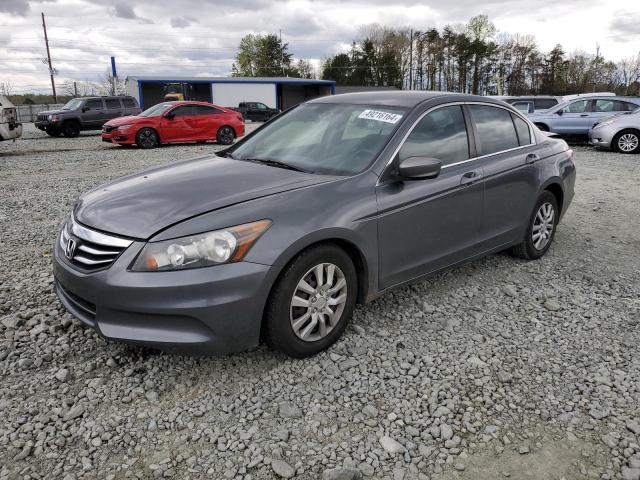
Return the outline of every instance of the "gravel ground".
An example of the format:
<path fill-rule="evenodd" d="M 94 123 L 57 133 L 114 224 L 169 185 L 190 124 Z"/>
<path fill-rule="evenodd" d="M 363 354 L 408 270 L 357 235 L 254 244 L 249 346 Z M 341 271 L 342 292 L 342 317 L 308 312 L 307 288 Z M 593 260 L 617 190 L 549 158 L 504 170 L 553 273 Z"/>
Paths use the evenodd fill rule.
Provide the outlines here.
<path fill-rule="evenodd" d="M 145 168 L 214 151 L 215 144 L 172 146 L 146 152 L 102 144 L 94 133 L 74 139 L 48 139 L 27 124 L 24 140 L 0 144 L 0 420 L 0 478 L 110 479 L 133 478 L 351 479 L 356 478 L 394 479 L 640 479 L 640 230 L 638 221 L 640 158 L 575 147 L 578 176 L 575 200 L 558 231 L 554 245 L 542 261 L 527 263 L 500 253 L 395 292 L 359 308 L 343 338 L 327 352 L 306 360 L 292 360 L 262 347 L 251 352 L 218 358 L 180 357 L 106 341 L 67 314 L 52 292 L 51 253 L 57 226 L 79 193 L 107 180 Z"/>

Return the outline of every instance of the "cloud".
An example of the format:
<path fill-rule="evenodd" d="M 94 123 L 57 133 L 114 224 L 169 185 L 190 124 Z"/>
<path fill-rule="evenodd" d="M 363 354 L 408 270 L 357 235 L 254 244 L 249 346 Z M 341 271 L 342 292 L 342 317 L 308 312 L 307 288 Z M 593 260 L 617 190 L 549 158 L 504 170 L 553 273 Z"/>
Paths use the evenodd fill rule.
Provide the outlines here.
<path fill-rule="evenodd" d="M 153 23 L 151 20 L 140 17 L 136 14 L 132 7 L 126 4 L 122 3 L 118 3 L 113 6 L 114 15 L 119 18 L 127 19 L 138 20 L 144 23 Z"/>
<path fill-rule="evenodd" d="M 619 11 L 614 14 L 614 18 L 610 25 L 611 34 L 615 37 L 619 37 L 620 40 L 628 39 L 629 36 L 636 36 L 640 35 L 640 12 Z"/>
<path fill-rule="evenodd" d="M 28 13 L 29 9 L 29 4 L 28 0 L 0 0 L 0 12 L 8 13 L 13 15 L 20 16 L 24 16 Z"/>
<path fill-rule="evenodd" d="M 194 23 L 199 23 L 197 19 L 189 16 L 182 16 L 184 17 L 171 18 L 171 19 L 170 23 L 173 28 L 184 28 L 189 26 Z"/>

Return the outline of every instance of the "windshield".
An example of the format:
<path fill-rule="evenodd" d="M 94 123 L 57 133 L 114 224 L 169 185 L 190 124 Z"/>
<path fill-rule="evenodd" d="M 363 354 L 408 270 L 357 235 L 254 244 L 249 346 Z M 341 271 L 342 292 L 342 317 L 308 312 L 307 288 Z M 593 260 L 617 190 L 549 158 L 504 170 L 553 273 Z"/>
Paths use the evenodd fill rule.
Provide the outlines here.
<path fill-rule="evenodd" d="M 73 99 L 68 102 L 62 107 L 62 110 L 75 110 L 79 108 L 82 103 L 82 99 Z"/>
<path fill-rule="evenodd" d="M 162 103 L 155 105 L 137 115 L 143 117 L 148 117 L 159 116 L 167 109 L 173 105 L 170 103 Z"/>
<path fill-rule="evenodd" d="M 290 112 L 266 125 L 253 136 L 234 149 L 229 150 L 234 159 L 245 160 L 259 160 L 283 163 L 304 171 L 325 174 L 350 175 L 360 172 L 367 168 L 398 126 L 407 109 L 395 107 L 318 103 L 302 104 Z"/>

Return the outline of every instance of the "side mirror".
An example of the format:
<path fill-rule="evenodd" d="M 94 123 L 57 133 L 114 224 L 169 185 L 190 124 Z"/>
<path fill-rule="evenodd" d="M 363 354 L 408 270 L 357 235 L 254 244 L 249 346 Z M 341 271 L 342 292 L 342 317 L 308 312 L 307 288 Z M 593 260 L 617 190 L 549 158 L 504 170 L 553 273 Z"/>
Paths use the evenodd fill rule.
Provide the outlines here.
<path fill-rule="evenodd" d="M 421 157 L 409 157 L 401 162 L 398 168 L 398 172 L 401 177 L 408 179 L 424 179 L 437 177 L 441 170 L 442 164 L 441 160 L 435 158 Z"/>
<path fill-rule="evenodd" d="M 557 115 L 562 116 L 564 112 L 563 111 L 561 108 L 560 110 L 559 110 L 556 112 L 554 113 Z"/>
<path fill-rule="evenodd" d="M 175 114 L 171 113 L 167 113 L 165 116 L 165 118 L 169 120 L 173 120 L 175 118 Z"/>
<path fill-rule="evenodd" d="M 90 108 L 88 107 L 83 107 L 82 110 L 83 114 L 84 113 L 90 110 Z"/>

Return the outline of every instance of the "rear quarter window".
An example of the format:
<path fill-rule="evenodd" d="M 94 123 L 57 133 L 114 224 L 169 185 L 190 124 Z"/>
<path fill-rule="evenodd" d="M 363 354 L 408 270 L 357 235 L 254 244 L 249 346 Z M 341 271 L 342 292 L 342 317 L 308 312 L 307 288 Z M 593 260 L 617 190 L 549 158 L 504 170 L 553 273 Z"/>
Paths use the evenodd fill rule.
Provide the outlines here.
<path fill-rule="evenodd" d="M 511 113 L 505 109 L 497 107 L 478 105 L 470 105 L 469 107 L 476 126 L 478 137 L 478 156 L 487 155 L 514 148 L 519 147 L 519 143 Z"/>
<path fill-rule="evenodd" d="M 129 98 L 123 98 L 122 101 L 125 108 L 135 108 L 136 106 L 136 105 L 133 99 Z"/>
<path fill-rule="evenodd" d="M 519 145 L 521 146 L 528 145 L 532 143 L 531 138 L 531 134 L 529 126 L 523 119 L 516 115 L 512 114 L 513 122 L 517 133 Z"/>

